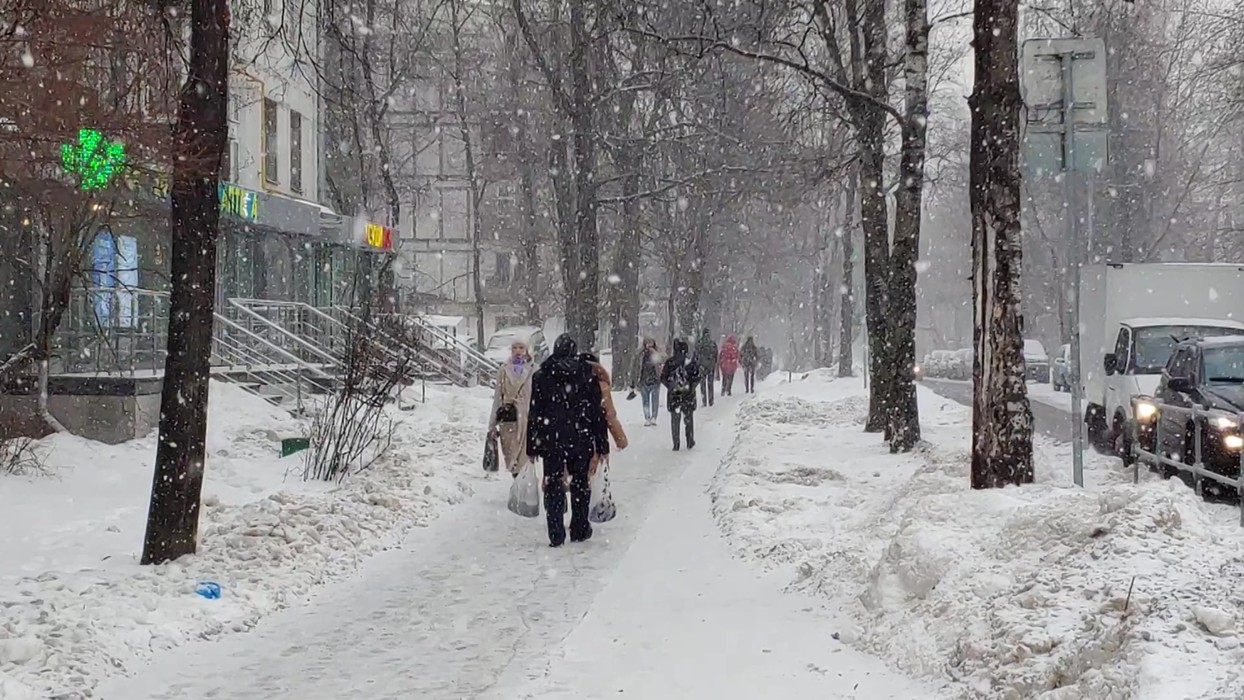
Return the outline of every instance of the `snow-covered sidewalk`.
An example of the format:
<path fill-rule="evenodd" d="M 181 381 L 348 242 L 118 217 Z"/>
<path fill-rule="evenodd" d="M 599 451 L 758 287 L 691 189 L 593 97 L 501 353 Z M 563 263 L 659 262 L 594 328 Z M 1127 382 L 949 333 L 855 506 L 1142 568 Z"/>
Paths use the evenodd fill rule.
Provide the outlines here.
<path fill-rule="evenodd" d="M 730 557 L 728 548 L 713 525 L 704 489 L 732 438 L 734 398 L 697 414 L 699 441 L 695 450 L 671 453 L 665 413 L 660 427 L 642 428 L 638 401 L 618 403 L 634 446 L 613 458 L 613 483 L 619 518 L 598 527 L 592 541 L 549 550 L 541 519 L 523 520 L 506 511 L 507 476 L 483 486 L 475 497 L 409 538 L 402 548 L 373 558 L 358 577 L 324 586 L 310 605 L 286 610 L 260 623 L 253 632 L 178 650 L 133 678 L 102 686 L 102 700 L 298 698 L 302 700 L 353 700 L 571 698 L 587 700 L 619 697 L 740 700 L 782 696 L 829 698 L 917 698 L 929 695 L 873 659 L 849 650 L 832 637 L 841 625 L 813 608 L 809 600 L 781 594 L 778 583 Z"/>
<path fill-rule="evenodd" d="M 1037 484 L 1021 488 L 972 492 L 968 478 L 969 409 L 919 389 L 925 445 L 913 455 L 890 455 L 878 436 L 861 433 L 867 402 L 861 384 L 816 372 L 767 393 L 740 410 L 738 435 L 712 486 L 715 516 L 736 549 L 787 576 L 792 589 L 815 593 L 853 620 L 842 636 L 855 647 L 878 654 L 912 674 L 948 684 L 943 697 L 1063 700 L 1244 698 L 1242 607 L 1234 587 L 1244 569 L 1244 535 L 1234 506 L 1204 504 L 1178 480 L 1165 482 L 1147 474 L 1137 487 L 1116 460 L 1089 454 L 1085 490 L 1071 486 L 1068 447 L 1037 439 Z"/>
<path fill-rule="evenodd" d="M 483 475 L 478 464 L 491 392 L 485 389 L 466 390 L 429 388 L 428 402 L 408 412 L 393 412 L 397 421 L 393 450 L 386 459 L 340 486 L 301 480 L 302 454 L 280 459 L 280 439 L 306 434 L 306 426 L 262 400 L 229 385 L 213 383 L 209 411 L 209 435 L 199 555 L 163 567 L 138 567 L 153 466 L 154 436 L 113 447 L 62 434 L 43 441 L 52 476 L 0 478 L 0 700 L 89 697 L 100 680 L 135 669 L 164 649 L 251 628 L 266 614 L 297 602 L 320 583 L 355 571 L 364 559 L 396 543 L 410 527 L 426 524 L 449 504 L 463 502 Z M 204 600 L 193 592 L 201 580 L 219 581 L 225 591 L 221 600 Z"/>

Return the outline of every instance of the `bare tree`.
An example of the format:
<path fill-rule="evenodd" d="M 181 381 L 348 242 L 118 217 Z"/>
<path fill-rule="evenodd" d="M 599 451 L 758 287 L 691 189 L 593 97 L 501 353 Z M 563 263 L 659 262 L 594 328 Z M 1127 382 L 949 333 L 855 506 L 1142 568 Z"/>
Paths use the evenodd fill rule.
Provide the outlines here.
<path fill-rule="evenodd" d="M 192 0 L 190 16 L 190 60 L 174 131 L 175 153 L 172 181 L 172 226 L 170 315 L 155 470 L 142 559 L 142 564 L 158 564 L 195 552 L 205 456 L 211 343 L 220 206 L 218 193 L 219 175 L 228 137 L 229 0 Z"/>
<path fill-rule="evenodd" d="M 1019 121 L 1020 103 L 1018 64 L 1018 0 L 974 0 L 975 87 L 970 99 L 972 114 L 971 173 L 970 193 L 973 223 L 973 273 L 976 329 L 973 377 L 974 391 L 971 481 L 974 489 L 1029 483 L 1033 480 L 1032 430 L 1033 420 L 1025 383 L 1023 353 L 1023 318 L 1020 311 L 1022 255 L 1020 221 Z"/>

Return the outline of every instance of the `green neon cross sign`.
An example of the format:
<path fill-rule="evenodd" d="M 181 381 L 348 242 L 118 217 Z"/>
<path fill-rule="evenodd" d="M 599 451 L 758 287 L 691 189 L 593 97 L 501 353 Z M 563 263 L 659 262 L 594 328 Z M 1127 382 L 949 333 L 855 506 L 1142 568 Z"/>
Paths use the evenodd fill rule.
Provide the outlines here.
<path fill-rule="evenodd" d="M 61 148 L 62 162 L 66 172 L 79 176 L 82 190 L 102 189 L 110 183 L 125 164 L 126 158 L 124 144 L 108 140 L 100 131 L 93 129 L 80 129 L 77 144 L 63 144 Z"/>

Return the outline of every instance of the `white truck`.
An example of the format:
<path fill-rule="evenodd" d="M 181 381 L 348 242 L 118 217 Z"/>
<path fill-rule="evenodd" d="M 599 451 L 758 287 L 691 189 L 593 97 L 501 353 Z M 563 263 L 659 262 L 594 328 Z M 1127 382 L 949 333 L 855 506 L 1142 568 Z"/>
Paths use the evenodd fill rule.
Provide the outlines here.
<path fill-rule="evenodd" d="M 1082 273 L 1080 313 L 1081 341 L 1079 363 L 1083 393 L 1086 403 L 1084 419 L 1089 442 L 1100 450 L 1128 454 L 1133 395 L 1153 395 L 1174 344 L 1183 338 L 1244 334 L 1244 267 L 1232 264 L 1154 263 L 1085 266 Z"/>

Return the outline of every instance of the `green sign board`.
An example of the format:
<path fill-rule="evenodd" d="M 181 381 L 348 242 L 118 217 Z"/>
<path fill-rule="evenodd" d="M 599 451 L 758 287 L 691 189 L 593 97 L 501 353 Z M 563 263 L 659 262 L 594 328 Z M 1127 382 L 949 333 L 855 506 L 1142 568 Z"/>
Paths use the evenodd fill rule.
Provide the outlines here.
<path fill-rule="evenodd" d="M 232 215 L 247 221 L 256 221 L 258 214 L 258 197 L 256 193 L 234 185 L 221 183 L 218 188 L 221 207 L 222 212 Z"/>
<path fill-rule="evenodd" d="M 67 172 L 79 176 L 81 188 L 85 190 L 101 189 L 108 186 L 124 166 L 126 159 L 124 144 L 112 141 L 104 137 L 102 133 L 94 129 L 80 129 L 77 144 L 63 144 L 61 150 L 63 167 Z"/>

